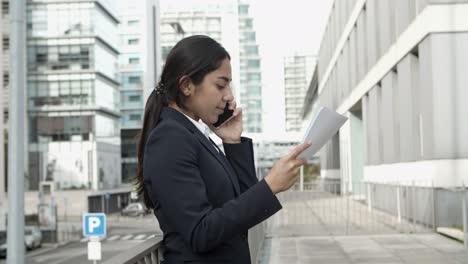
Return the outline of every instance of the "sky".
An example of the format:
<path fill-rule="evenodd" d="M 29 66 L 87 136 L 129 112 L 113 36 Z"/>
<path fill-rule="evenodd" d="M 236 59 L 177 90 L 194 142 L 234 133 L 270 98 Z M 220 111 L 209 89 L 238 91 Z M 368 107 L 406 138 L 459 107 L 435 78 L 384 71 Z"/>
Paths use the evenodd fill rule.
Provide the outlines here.
<path fill-rule="evenodd" d="M 252 0 L 248 2 L 252 5 L 249 11 L 254 19 L 254 27 L 257 33 L 257 40 L 259 45 L 262 64 L 262 70 L 264 117 L 264 133 L 269 137 L 273 138 L 282 137 L 285 130 L 284 96 L 283 79 L 283 58 L 298 53 L 304 53 L 310 55 L 317 55 L 333 2 L 333 0 L 294 0 L 282 1 Z"/>

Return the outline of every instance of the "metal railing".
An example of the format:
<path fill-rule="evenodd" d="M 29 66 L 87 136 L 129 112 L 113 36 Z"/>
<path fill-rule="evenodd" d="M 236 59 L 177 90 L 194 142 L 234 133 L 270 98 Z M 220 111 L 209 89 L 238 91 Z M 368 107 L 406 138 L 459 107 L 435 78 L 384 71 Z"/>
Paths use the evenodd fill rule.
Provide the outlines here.
<path fill-rule="evenodd" d="M 130 249 L 122 253 L 115 256 L 107 261 L 103 262 L 103 264 L 141 264 L 159 264 L 163 259 L 163 253 L 164 249 L 162 239 L 161 237 L 155 237 L 145 241 Z M 262 246 L 265 235 L 266 224 L 267 223 L 263 222 L 254 227 L 249 230 L 249 244 L 252 263 L 256 263 L 259 256 L 258 254 Z"/>
<path fill-rule="evenodd" d="M 285 208 L 269 219 L 267 231 L 268 235 L 279 235 L 283 234 L 296 235 L 359 235 L 435 232 L 437 227 L 448 227 L 458 230 L 464 230 L 464 236 L 468 237 L 468 222 L 467 211 L 468 189 L 463 186 L 454 188 L 442 187 L 433 187 L 431 183 L 411 181 L 406 184 L 358 182 L 347 182 L 318 180 L 313 182 L 304 184 L 303 191 L 299 191 L 299 184 L 292 189 L 277 196 Z"/>
<path fill-rule="evenodd" d="M 416 184 L 400 185 L 383 183 L 324 181 L 315 181 L 303 185 L 305 191 L 298 191 L 299 185 L 289 191 L 278 194 L 278 198 L 283 205 L 283 209 L 266 221 L 249 230 L 249 241 L 252 263 L 257 263 L 263 255 L 260 255 L 265 236 L 287 235 L 294 236 L 364 235 L 402 233 L 413 233 L 434 232 L 437 226 L 463 227 L 465 238 L 467 237 L 467 220 L 468 191 L 465 187 L 451 188 L 435 188 L 427 184 Z M 104 264 L 131 263 L 159 263 L 162 258 L 162 242 L 160 237 L 148 240 L 127 251 L 108 260 Z"/>
<path fill-rule="evenodd" d="M 163 245 L 162 238 L 158 237 L 154 237 L 145 241 L 130 249 L 123 252 L 102 263 L 104 264 L 159 264 L 162 259 Z"/>

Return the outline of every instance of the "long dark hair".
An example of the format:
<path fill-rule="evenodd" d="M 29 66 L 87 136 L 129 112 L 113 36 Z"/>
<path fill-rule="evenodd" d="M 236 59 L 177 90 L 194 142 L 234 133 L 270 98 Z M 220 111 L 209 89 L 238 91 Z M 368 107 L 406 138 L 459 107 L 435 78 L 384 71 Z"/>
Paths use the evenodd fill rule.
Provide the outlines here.
<path fill-rule="evenodd" d="M 203 81 L 205 75 L 219 68 L 223 60 L 230 57 L 227 51 L 216 41 L 206 36 L 199 35 L 195 35 L 180 40 L 172 49 L 169 53 L 158 84 L 147 100 L 144 115 L 142 129 L 138 137 L 137 149 L 138 157 L 138 162 L 136 178 L 136 184 L 138 195 L 144 202 L 147 208 L 154 208 L 153 204 L 148 196 L 144 187 L 143 170 L 143 165 L 145 146 L 148 136 L 158 123 L 162 108 L 171 102 L 175 102 L 180 108 L 185 109 L 185 96 L 181 93 L 179 81 L 182 77 L 187 76 L 195 86 L 199 84 Z"/>

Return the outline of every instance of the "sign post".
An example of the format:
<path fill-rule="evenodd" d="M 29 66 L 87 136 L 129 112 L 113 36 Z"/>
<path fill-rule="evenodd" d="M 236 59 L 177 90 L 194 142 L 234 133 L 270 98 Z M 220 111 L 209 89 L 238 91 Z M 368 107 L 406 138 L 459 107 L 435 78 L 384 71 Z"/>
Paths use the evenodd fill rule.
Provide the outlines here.
<path fill-rule="evenodd" d="M 106 235 L 106 218 L 105 214 L 101 213 L 87 213 L 89 214 L 84 214 L 83 219 L 83 234 L 85 237 L 89 237 L 88 248 L 88 260 L 92 260 L 94 264 L 97 260 L 101 260 L 102 256 L 101 251 L 101 245 L 99 239 L 99 237 Z"/>

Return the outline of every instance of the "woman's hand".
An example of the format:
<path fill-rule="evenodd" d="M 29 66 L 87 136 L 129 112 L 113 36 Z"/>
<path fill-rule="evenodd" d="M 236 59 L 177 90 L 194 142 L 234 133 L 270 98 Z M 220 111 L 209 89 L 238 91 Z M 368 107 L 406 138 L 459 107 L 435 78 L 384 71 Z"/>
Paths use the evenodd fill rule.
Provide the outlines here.
<path fill-rule="evenodd" d="M 222 139 L 223 143 L 234 144 L 241 142 L 242 126 L 242 108 L 236 108 L 236 101 L 232 101 L 228 102 L 229 106 L 229 109 L 234 110 L 232 118 L 223 125 L 216 129 L 210 123 L 209 127 L 216 135 Z"/>
<path fill-rule="evenodd" d="M 298 168 L 306 163 L 306 160 L 302 159 L 297 159 L 298 155 L 311 146 L 310 142 L 306 143 L 302 143 L 294 149 L 287 155 L 283 157 L 277 161 L 269 172 L 267 176 L 265 176 L 265 180 L 274 194 L 285 191 L 292 187 L 297 180 L 297 174 Z"/>

